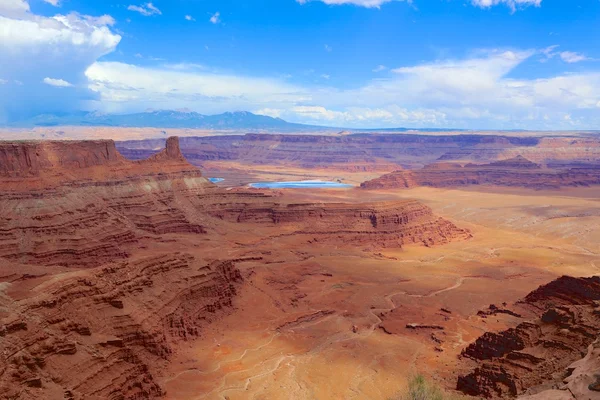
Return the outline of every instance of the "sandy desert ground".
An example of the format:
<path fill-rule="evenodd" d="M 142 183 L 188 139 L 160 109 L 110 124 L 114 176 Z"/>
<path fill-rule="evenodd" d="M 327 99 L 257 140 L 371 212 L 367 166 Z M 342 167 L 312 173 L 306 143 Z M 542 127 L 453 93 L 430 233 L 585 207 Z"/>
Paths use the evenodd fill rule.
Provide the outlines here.
<path fill-rule="evenodd" d="M 284 196 L 304 201 L 332 201 L 355 202 L 400 199 L 418 199 L 433 208 L 434 212 L 471 231 L 473 239 L 428 248 L 412 246 L 400 250 L 382 249 L 375 252 L 342 245 L 333 249 L 317 244 L 303 248 L 302 255 L 296 254 L 296 239 L 254 243 L 250 231 L 247 240 L 256 250 L 252 253 L 242 250 L 243 255 L 260 253 L 260 247 L 278 249 L 276 258 L 253 277 L 252 282 L 237 300 L 240 310 L 211 326 L 211 333 L 179 353 L 163 379 L 170 399 L 334 399 L 388 399 L 403 388 L 411 374 L 424 373 L 448 389 L 453 389 L 461 369 L 456 360 L 462 349 L 485 331 L 501 329 L 515 322 L 511 317 L 480 319 L 476 313 L 492 304 L 510 303 L 561 275 L 588 276 L 599 274 L 600 215 L 597 189 L 578 189 L 542 192 L 522 189 L 489 188 L 472 190 L 455 190 L 424 188 L 401 191 L 322 190 L 318 191 L 284 190 Z M 442 325 L 442 331 L 406 329 L 412 323 Z M 286 290 L 274 290 L 287 287 L 303 296 L 298 303 L 291 303 Z M 344 176 L 345 181 L 361 180 L 355 176 Z M 241 268 L 258 267 L 250 261 Z M 314 171 L 306 171 L 306 176 L 315 177 Z M 259 177 L 268 179 L 269 171 Z"/>

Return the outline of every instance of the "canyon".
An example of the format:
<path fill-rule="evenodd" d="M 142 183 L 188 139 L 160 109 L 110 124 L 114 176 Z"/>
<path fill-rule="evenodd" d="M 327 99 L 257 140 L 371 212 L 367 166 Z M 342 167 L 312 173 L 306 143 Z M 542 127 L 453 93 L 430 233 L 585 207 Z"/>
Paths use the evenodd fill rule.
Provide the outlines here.
<path fill-rule="evenodd" d="M 2 277 L 1 325 L 2 347 L 0 386 L 5 398 L 155 398 L 167 394 L 157 379 L 179 344 L 201 336 L 208 325 L 239 307 L 234 299 L 254 272 L 240 270 L 237 265 L 266 259 L 261 250 L 251 255 L 229 257 L 215 251 L 218 246 L 240 247 L 221 237 L 241 230 L 233 225 L 253 230 L 262 242 L 281 238 L 294 241 L 300 245 L 348 243 L 367 248 L 400 248 L 407 244 L 432 246 L 470 238 L 470 232 L 434 215 L 431 209 L 415 201 L 402 201 L 351 205 L 340 203 L 294 203 L 276 193 L 265 193 L 255 190 L 224 191 L 208 181 L 198 169 L 187 163 L 180 152 L 178 137 L 168 138 L 165 149 L 141 161 L 129 161 L 119 154 L 112 141 L 76 142 L 12 142 L 0 144 L 0 210 L 0 273 Z"/>
<path fill-rule="evenodd" d="M 550 168 L 543 168 L 520 155 L 513 158 L 494 162 L 487 164 L 475 164 L 435 163 L 418 170 L 399 170 L 360 184 L 363 189 L 390 189 L 394 188 L 403 189 L 420 186 L 439 187 L 457 187 L 473 185 L 491 185 L 511 187 L 515 186 L 539 189 L 551 189 L 565 187 L 588 186 L 600 184 L 600 169 L 596 165 Z"/>
<path fill-rule="evenodd" d="M 457 135 L 253 135 L 171 138 L 136 141 L 0 141 L 0 399 L 305 399 L 309 398 L 388 399 L 403 391 L 411 375 L 421 373 L 446 390 L 482 398 L 522 397 L 529 400 L 549 398 L 584 399 L 596 397 L 600 288 L 598 278 L 600 215 L 593 175 L 597 161 L 596 138 Z M 336 189 L 257 189 L 246 186 L 249 182 L 291 179 L 337 180 L 363 187 Z M 215 184 L 206 179 L 211 175 L 226 178 Z"/>
<path fill-rule="evenodd" d="M 181 137 L 182 152 L 192 164 L 201 165 L 221 161 L 238 161 L 248 165 L 257 164 L 281 165 L 314 168 L 377 171 L 399 167 L 415 169 L 437 162 L 472 163 L 480 164 L 522 156 L 535 163 L 552 166 L 567 163 L 592 163 L 600 161 L 600 138 L 596 135 L 556 137 L 548 136 L 518 136 L 469 134 L 409 133 L 399 134 L 356 133 L 345 135 L 296 135 L 258 134 L 187 137 Z M 147 139 L 117 142 L 117 147 L 124 156 L 134 159 L 145 158 L 164 146 L 164 139 Z"/>

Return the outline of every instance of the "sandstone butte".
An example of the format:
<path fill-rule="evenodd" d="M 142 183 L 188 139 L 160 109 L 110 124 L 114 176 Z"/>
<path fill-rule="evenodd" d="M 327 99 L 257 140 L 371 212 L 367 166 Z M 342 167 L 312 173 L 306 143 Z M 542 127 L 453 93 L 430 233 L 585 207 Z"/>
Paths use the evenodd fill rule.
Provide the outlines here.
<path fill-rule="evenodd" d="M 564 187 L 589 186 L 600 184 L 600 168 L 593 166 L 564 166 L 549 168 L 534 163 L 520 155 L 513 158 L 497 161 L 486 164 L 479 164 L 469 163 L 465 165 L 454 163 L 441 162 L 429 165 L 421 169 L 407 170 L 398 170 L 362 183 L 360 188 L 367 189 L 404 189 L 422 186 L 443 188 L 476 185 L 490 185 L 510 187 L 525 187 L 539 189 L 554 189 Z"/>
<path fill-rule="evenodd" d="M 157 379 L 181 344 L 202 336 L 214 321 L 237 310 L 236 296 L 260 273 L 260 261 L 273 258 L 273 242 L 291 237 L 298 246 L 350 246 L 372 249 L 410 244 L 432 246 L 471 238 L 471 233 L 434 214 L 429 207 L 412 200 L 366 203 L 291 202 L 277 192 L 243 189 L 224 190 L 215 186 L 182 156 L 177 137 L 170 137 L 163 150 L 141 161 L 126 160 L 111 141 L 43 142 L 0 142 L 0 335 L 0 397 L 26 399 L 140 399 L 164 397 L 166 390 Z M 259 255 L 243 256 L 253 252 L 239 243 L 253 239 Z M 251 261 L 259 263 L 258 268 L 240 270 L 238 264 Z"/>

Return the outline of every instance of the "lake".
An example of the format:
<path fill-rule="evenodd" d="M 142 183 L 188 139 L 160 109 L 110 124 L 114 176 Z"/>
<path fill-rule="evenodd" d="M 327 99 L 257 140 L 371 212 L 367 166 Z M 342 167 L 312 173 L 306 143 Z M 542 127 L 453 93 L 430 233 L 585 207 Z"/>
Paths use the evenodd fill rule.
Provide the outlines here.
<path fill-rule="evenodd" d="M 224 178 L 208 178 L 209 181 L 213 183 L 216 183 L 224 181 Z"/>
<path fill-rule="evenodd" d="M 252 183 L 248 186 L 255 188 L 268 189 L 286 189 L 313 188 L 317 189 L 322 188 L 330 189 L 328 188 L 352 188 L 354 185 L 345 184 L 337 182 L 331 182 L 316 180 L 308 180 L 304 181 L 298 181 L 276 182 L 262 182 Z"/>

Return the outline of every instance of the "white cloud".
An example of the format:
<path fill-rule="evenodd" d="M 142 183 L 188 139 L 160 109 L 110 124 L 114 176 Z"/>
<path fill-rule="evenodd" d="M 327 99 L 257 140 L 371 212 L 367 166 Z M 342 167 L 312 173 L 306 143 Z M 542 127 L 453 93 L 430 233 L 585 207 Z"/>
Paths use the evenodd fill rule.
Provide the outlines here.
<path fill-rule="evenodd" d="M 9 18 L 19 17 L 27 14 L 30 10 L 29 3 L 25 0 L 4 0 L 0 2 L 0 16 L 11 17 Z"/>
<path fill-rule="evenodd" d="M 207 70 L 209 69 L 205 66 L 201 64 L 195 63 L 176 63 L 174 64 L 164 64 L 163 67 L 167 69 L 170 69 L 180 71 L 188 71 L 203 70 Z"/>
<path fill-rule="evenodd" d="M 375 127 L 390 126 L 394 126 L 398 127 L 403 125 L 418 126 L 439 126 L 447 122 L 446 115 L 442 112 L 435 110 L 419 109 L 411 110 L 397 106 L 391 106 L 383 108 L 355 107 L 350 107 L 342 111 L 337 110 L 333 110 L 323 106 L 295 106 L 288 109 L 269 108 L 256 110 L 255 113 L 275 117 L 312 124 L 317 124 L 342 127 L 351 126 L 371 126 Z"/>
<path fill-rule="evenodd" d="M 77 87 L 85 77 L 82 72 L 98 58 L 113 51 L 121 40 L 121 36 L 112 32 L 110 26 L 115 23 L 111 16 L 88 16 L 72 12 L 66 15 L 58 14 L 50 17 L 38 15 L 31 12 L 27 0 L 1 0 L 0 5 L 0 53 L 2 58 L 11 62 L 0 62 L 0 76 L 15 83 L 19 82 L 27 86 L 27 91 L 15 84 L 5 91 L 0 99 L 0 121 L 10 116 L 28 111 L 35 112 L 42 109 L 62 109 L 66 111 L 73 108 L 79 108 L 79 100 L 91 94 L 80 92 L 75 87 L 65 92 L 59 98 L 49 99 L 51 89 L 42 83 L 45 77 L 60 76 Z"/>
<path fill-rule="evenodd" d="M 138 6 L 136 5 L 129 5 L 127 9 L 131 11 L 137 12 L 145 16 L 158 15 L 162 15 L 162 12 L 150 2 Z"/>
<path fill-rule="evenodd" d="M 184 19 L 185 18 L 188 21 L 195 21 L 195 19 L 190 15 L 185 15 Z"/>
<path fill-rule="evenodd" d="M 539 61 L 542 62 L 547 62 L 548 60 L 553 58 L 553 57 L 558 53 L 554 51 L 560 46 L 558 45 L 552 45 L 540 50 L 540 52 L 544 57 Z"/>
<path fill-rule="evenodd" d="M 204 71 L 187 65 L 174 68 L 162 67 L 151 68 L 116 62 L 95 62 L 85 73 L 89 81 L 89 88 L 100 95 L 99 106 L 108 111 L 121 110 L 127 111 L 151 108 L 190 108 L 218 112 L 242 109 L 266 108 L 278 103 L 290 105 L 310 99 L 303 89 L 290 84 L 280 79 L 238 76 Z"/>
<path fill-rule="evenodd" d="M 373 72 L 381 72 L 387 70 L 387 67 L 383 65 L 378 65 L 377 67 L 373 69 Z"/>
<path fill-rule="evenodd" d="M 348 4 L 362 7 L 371 8 L 378 8 L 382 5 L 390 2 L 394 0 L 313 0 L 316 1 L 320 1 L 328 5 L 343 5 Z M 312 0 L 295 0 L 300 4 L 306 4 Z M 411 3 L 411 0 L 409 0 L 406 2 Z"/>
<path fill-rule="evenodd" d="M 323 74 L 320 76 L 324 79 L 328 80 L 330 79 L 330 75 L 328 74 Z"/>
<path fill-rule="evenodd" d="M 60 6 L 60 0 L 43 0 L 43 1 L 56 7 Z"/>
<path fill-rule="evenodd" d="M 70 83 L 62 79 L 56 79 L 47 77 L 43 79 L 43 83 L 44 83 L 51 86 L 58 87 L 70 87 L 74 86 Z"/>
<path fill-rule="evenodd" d="M 210 21 L 211 23 L 216 24 L 220 23 L 221 22 L 220 17 L 220 12 L 217 12 L 211 16 Z"/>
<path fill-rule="evenodd" d="M 328 86 L 293 85 L 282 78 L 278 79 L 240 76 L 216 73 L 208 67 L 189 64 L 176 64 L 150 68 L 120 63 L 97 62 L 86 71 L 90 88 L 100 95 L 100 101 L 95 103 L 102 111 L 113 112 L 139 111 L 148 108 L 189 108 L 206 113 L 245 109 L 291 121 L 335 126 L 380 127 L 442 127 L 547 129 L 572 128 L 590 129 L 600 124 L 596 115 L 600 104 L 600 73 L 567 74 L 541 79 L 519 79 L 509 78 L 512 71 L 540 51 L 512 51 L 490 50 L 478 52 L 464 59 L 438 61 L 394 68 L 390 77 L 375 79 L 360 87 L 352 89 L 339 89 Z"/>
<path fill-rule="evenodd" d="M 575 63 L 583 61 L 587 61 L 591 59 L 580 53 L 569 51 L 561 51 L 563 52 L 554 51 L 560 46 L 556 45 L 546 47 L 539 52 L 545 56 L 539 61 L 545 62 L 557 56 L 563 61 L 567 63 Z"/>
<path fill-rule="evenodd" d="M 9 81 L 5 79 L 0 78 L 0 84 L 3 85 L 8 83 Z"/>
<path fill-rule="evenodd" d="M 483 8 L 489 8 L 496 5 L 503 4 L 507 5 L 513 12 L 516 11 L 517 8 L 531 6 L 540 7 L 543 0 L 472 0 L 472 5 Z"/>
<path fill-rule="evenodd" d="M 333 50 L 332 47 L 327 44 L 325 44 L 324 47 L 327 52 L 331 52 Z"/>
<path fill-rule="evenodd" d="M 269 116 L 275 118 L 280 118 L 285 111 L 286 110 L 271 108 L 262 108 L 264 109 L 255 110 L 254 112 L 255 114 Z"/>
<path fill-rule="evenodd" d="M 562 60 L 568 63 L 575 63 L 588 60 L 588 58 L 584 55 L 579 53 L 567 51 L 565 51 L 560 53 L 560 56 Z"/>

